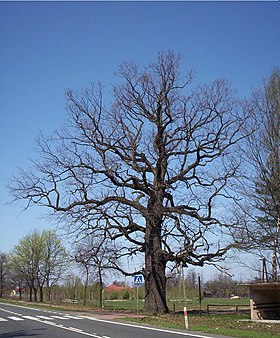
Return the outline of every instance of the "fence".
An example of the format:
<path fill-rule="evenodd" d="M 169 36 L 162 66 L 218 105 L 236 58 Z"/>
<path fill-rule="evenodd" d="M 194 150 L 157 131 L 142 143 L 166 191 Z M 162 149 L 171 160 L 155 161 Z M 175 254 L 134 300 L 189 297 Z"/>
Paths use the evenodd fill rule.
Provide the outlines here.
<path fill-rule="evenodd" d="M 248 305 L 241 305 L 223 304 L 207 304 L 207 312 L 208 314 L 212 312 L 213 313 L 235 313 L 235 314 L 243 312 L 249 312 L 250 310 L 250 306 Z"/>

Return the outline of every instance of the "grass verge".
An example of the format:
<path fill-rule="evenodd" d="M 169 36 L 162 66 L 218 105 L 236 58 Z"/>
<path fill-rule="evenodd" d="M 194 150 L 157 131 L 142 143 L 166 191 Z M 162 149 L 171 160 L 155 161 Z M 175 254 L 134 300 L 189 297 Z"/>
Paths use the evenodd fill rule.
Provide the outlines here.
<path fill-rule="evenodd" d="M 220 314 L 218 315 L 189 315 L 189 331 L 197 331 L 233 337 L 246 338 L 280 338 L 280 324 L 271 324 L 258 322 L 258 323 L 249 321 L 249 315 L 230 315 Z M 169 328 L 185 330 L 184 318 L 183 315 L 174 315 L 153 316 L 146 316 L 138 319 L 136 318 L 126 318 L 126 320 L 144 324 L 154 325 Z"/>

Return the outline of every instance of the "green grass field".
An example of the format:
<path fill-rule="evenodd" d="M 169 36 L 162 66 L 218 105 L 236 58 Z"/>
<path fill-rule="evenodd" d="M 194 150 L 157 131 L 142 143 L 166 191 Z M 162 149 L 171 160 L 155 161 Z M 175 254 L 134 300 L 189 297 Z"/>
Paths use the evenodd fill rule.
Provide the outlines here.
<path fill-rule="evenodd" d="M 241 309 L 249 309 L 249 298 L 236 299 L 204 298 L 200 305 L 197 299 L 190 300 L 185 302 L 180 302 L 170 301 L 168 305 L 171 311 L 170 315 L 152 316 L 147 316 L 143 311 L 144 302 L 140 299 L 138 303 L 140 318 L 127 318 L 126 320 L 169 328 L 180 329 L 185 330 L 185 325 L 183 311 L 185 305 L 189 313 L 188 318 L 189 326 L 189 330 L 194 331 L 198 331 L 234 337 L 245 338 L 273 338 L 280 337 L 280 324 L 273 323 L 251 322 L 250 315 L 248 310 L 244 313 L 239 313 L 235 314 L 234 311 L 237 305 Z M 129 300 L 125 301 L 105 301 L 104 308 L 107 309 L 123 311 L 127 310 L 136 311 L 136 301 Z M 222 312 L 218 314 L 206 313 L 207 307 L 210 304 L 217 305 L 212 310 L 225 310 L 227 313 Z M 202 315 L 196 312 L 201 309 Z M 222 306 L 227 304 L 227 308 Z"/>
<path fill-rule="evenodd" d="M 234 300 L 222 298 L 204 298 L 201 303 L 201 308 L 198 300 L 196 299 L 188 300 L 185 302 L 172 301 L 168 301 L 168 305 L 171 312 L 176 311 L 183 311 L 184 307 L 186 306 L 188 310 L 206 310 L 208 304 L 221 305 L 232 305 L 245 306 L 249 306 L 249 298 L 234 299 Z M 106 300 L 104 303 L 104 309 L 111 309 L 125 310 L 129 309 L 132 310 L 136 310 L 137 304 L 136 300 Z M 143 310 L 144 304 L 143 300 L 141 298 L 138 302 L 139 310 Z"/>
<path fill-rule="evenodd" d="M 273 324 L 255 323 L 248 321 L 249 317 L 248 315 L 224 315 L 189 315 L 189 330 L 194 331 L 198 331 L 233 337 L 246 338 L 273 338 L 280 337 L 280 324 Z M 137 319 L 126 318 L 130 321 L 137 321 L 138 323 L 142 323 L 165 327 L 168 328 L 180 329 L 184 330 L 185 327 L 183 315 L 171 315 L 173 314 L 156 317 L 145 317 Z"/>

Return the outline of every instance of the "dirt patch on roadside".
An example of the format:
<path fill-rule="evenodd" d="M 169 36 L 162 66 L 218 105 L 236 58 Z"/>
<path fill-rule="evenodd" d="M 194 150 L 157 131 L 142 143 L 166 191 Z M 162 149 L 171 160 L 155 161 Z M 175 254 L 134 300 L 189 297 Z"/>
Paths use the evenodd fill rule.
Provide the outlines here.
<path fill-rule="evenodd" d="M 93 317 L 99 319 L 109 320 L 129 318 L 137 318 L 137 314 L 132 312 L 126 311 L 118 311 L 98 310 L 94 310 L 90 309 L 92 310 L 88 310 L 85 312 L 79 313 L 79 315 L 81 315 Z M 146 316 L 140 315 L 139 314 L 138 318 L 143 318 Z"/>

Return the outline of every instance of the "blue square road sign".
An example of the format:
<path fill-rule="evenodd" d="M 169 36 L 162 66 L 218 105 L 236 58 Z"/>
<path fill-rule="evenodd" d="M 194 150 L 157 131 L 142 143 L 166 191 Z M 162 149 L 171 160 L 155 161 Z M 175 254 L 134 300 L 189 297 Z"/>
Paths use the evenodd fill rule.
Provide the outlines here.
<path fill-rule="evenodd" d="M 135 275 L 134 278 L 134 285 L 138 285 L 138 286 L 143 284 L 143 276 L 141 275 Z"/>

